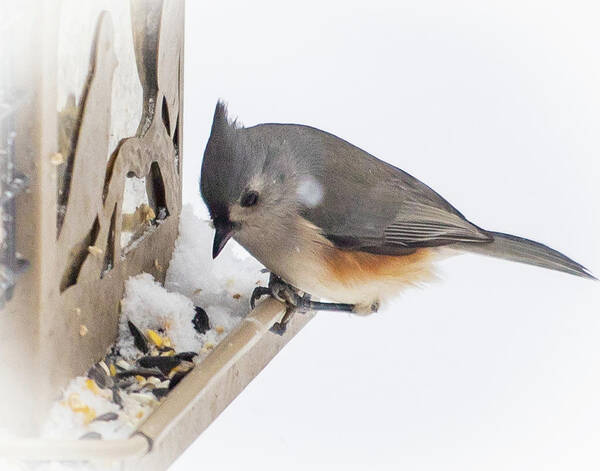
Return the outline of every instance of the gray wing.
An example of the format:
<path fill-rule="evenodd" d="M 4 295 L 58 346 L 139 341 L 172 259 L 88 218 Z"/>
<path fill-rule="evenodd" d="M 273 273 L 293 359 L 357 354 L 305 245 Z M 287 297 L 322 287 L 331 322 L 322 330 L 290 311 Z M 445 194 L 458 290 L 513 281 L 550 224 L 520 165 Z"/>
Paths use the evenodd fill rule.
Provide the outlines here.
<path fill-rule="evenodd" d="M 345 141 L 335 136 L 310 127 L 294 125 L 280 125 L 278 130 L 307 167 L 307 171 L 323 186 L 323 196 L 319 204 L 301 209 L 303 216 L 321 229 L 322 233 L 340 248 L 383 254 L 400 254 L 413 252 L 416 248 L 437 246 L 458 243 L 483 243 L 492 241 L 491 236 L 469 222 L 453 207 L 429 187 L 405 172 L 380 160 Z"/>
<path fill-rule="evenodd" d="M 412 199 L 413 195 L 401 202 L 394 220 L 383 229 L 383 244 L 392 246 L 419 247 L 444 245 L 459 242 L 488 242 L 493 239 L 458 214 L 433 206 L 427 202 L 422 202 Z"/>
<path fill-rule="evenodd" d="M 326 207 L 338 211 L 339 219 L 345 219 L 342 223 L 332 223 L 332 218 L 323 211 L 311 207 L 303 212 L 305 217 L 320 228 L 325 236 L 340 248 L 351 250 L 359 250 L 379 254 L 394 255 L 411 253 L 418 248 L 439 246 L 459 243 L 475 243 L 492 242 L 492 237 L 470 223 L 459 215 L 424 202 L 413 199 L 413 195 L 392 206 L 388 201 L 379 207 L 395 208 L 393 217 L 383 217 L 377 216 L 359 201 L 354 208 L 338 205 Z"/>

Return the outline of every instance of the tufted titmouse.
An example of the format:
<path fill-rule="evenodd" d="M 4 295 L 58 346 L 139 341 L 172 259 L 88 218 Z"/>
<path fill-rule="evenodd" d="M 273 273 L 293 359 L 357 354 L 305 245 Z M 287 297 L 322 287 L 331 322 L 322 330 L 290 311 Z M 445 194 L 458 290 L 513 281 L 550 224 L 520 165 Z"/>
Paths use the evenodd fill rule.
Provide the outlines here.
<path fill-rule="evenodd" d="M 217 257 L 231 236 L 279 278 L 272 278 L 272 285 L 292 287 L 336 303 L 315 303 L 306 297 L 294 296 L 290 303 L 299 306 L 303 300 L 306 308 L 349 310 L 360 313 L 374 312 L 382 300 L 410 285 L 420 284 L 432 279 L 432 262 L 452 252 L 472 252 L 538 266 L 594 279 L 589 271 L 564 255 L 542 244 L 516 236 L 483 230 L 470 222 L 455 208 L 429 187 L 410 175 L 331 134 L 308 126 L 289 124 L 263 124 L 246 128 L 228 120 L 226 106 L 218 101 L 202 166 L 200 188 L 216 229 L 212 257 Z M 258 295 L 275 292 L 272 287 L 258 291 Z"/>

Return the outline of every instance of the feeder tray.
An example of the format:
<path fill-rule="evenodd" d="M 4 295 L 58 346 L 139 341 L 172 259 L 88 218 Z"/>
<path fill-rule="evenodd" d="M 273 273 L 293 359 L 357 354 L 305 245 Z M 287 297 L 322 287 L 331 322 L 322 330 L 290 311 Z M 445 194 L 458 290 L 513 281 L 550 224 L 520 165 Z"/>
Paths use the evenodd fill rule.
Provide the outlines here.
<path fill-rule="evenodd" d="M 34 456 L 36 460 L 83 460 L 92 462 L 119 463 L 125 469 L 165 470 L 224 409 L 267 364 L 292 337 L 313 317 L 313 313 L 293 316 L 284 335 L 275 334 L 269 329 L 284 316 L 285 306 L 276 300 L 269 298 L 262 302 L 228 335 L 217 346 L 205 359 L 186 376 L 151 415 L 147 418 L 130 438 L 119 440 L 0 440 L 0 455 L 16 459 Z"/>

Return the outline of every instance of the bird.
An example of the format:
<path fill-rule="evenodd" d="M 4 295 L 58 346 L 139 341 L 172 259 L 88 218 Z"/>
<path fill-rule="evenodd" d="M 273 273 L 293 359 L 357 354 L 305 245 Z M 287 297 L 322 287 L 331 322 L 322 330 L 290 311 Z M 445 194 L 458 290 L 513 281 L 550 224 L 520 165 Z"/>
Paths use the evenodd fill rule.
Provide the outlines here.
<path fill-rule="evenodd" d="M 234 239 L 271 272 L 269 286 L 255 288 L 251 304 L 264 295 L 270 295 L 288 304 L 286 314 L 277 327 L 281 333 L 295 310 L 334 310 L 365 314 L 376 312 L 381 304 L 410 286 L 421 286 L 435 279 L 435 262 L 452 255 L 463 253 L 476 253 L 559 271 L 589 279 L 596 279 L 585 267 L 546 245 L 517 236 L 483 229 L 473 223 L 434 190 L 411 175 L 332 134 L 306 125 L 269 123 L 246 127 L 229 118 L 226 104 L 220 99 L 215 108 L 210 135 L 204 153 L 199 184 L 202 197 L 208 209 L 215 231 L 212 254 L 215 259 L 230 239 Z"/>

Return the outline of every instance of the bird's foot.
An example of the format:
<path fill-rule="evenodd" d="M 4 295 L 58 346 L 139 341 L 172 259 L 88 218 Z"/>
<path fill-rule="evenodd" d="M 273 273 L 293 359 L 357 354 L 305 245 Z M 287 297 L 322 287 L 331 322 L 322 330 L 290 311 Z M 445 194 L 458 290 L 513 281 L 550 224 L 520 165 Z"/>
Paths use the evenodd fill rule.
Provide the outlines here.
<path fill-rule="evenodd" d="M 254 289 L 250 300 L 251 308 L 254 309 L 256 300 L 268 294 L 286 305 L 286 311 L 280 322 L 274 324 L 271 331 L 281 335 L 285 333 L 288 323 L 296 311 L 303 313 L 313 310 L 317 311 L 322 310 L 334 311 L 353 312 L 355 307 L 353 304 L 337 303 L 329 303 L 312 301 L 310 294 L 302 292 L 293 286 L 287 283 L 277 276 L 271 273 L 268 287 L 258 287 Z"/>
<path fill-rule="evenodd" d="M 264 296 L 268 295 L 289 306 L 306 311 L 306 309 L 303 309 L 305 303 L 305 299 L 310 299 L 310 295 L 304 294 L 299 290 L 285 282 L 280 278 L 272 273 L 269 280 L 268 287 L 259 286 L 253 290 L 250 301 L 251 308 L 254 309 L 257 300 Z"/>
<path fill-rule="evenodd" d="M 285 282 L 277 276 L 271 273 L 269 281 L 268 287 L 264 287 L 260 286 L 254 289 L 250 301 L 251 308 L 254 309 L 256 301 L 262 297 L 268 295 L 281 302 L 286 305 L 286 310 L 283 318 L 272 326 L 271 331 L 280 335 L 282 335 L 286 332 L 287 324 L 297 310 L 305 313 L 308 309 L 305 308 L 306 300 L 310 300 L 310 295 L 304 294 L 294 287 Z"/>
<path fill-rule="evenodd" d="M 250 304 L 252 310 L 255 308 L 256 301 L 262 297 L 267 295 L 271 295 L 271 292 L 269 288 L 261 286 L 257 287 L 253 290 L 250 300 Z"/>

